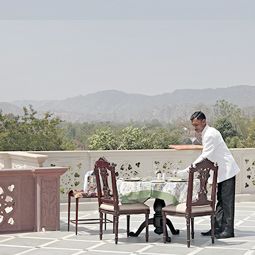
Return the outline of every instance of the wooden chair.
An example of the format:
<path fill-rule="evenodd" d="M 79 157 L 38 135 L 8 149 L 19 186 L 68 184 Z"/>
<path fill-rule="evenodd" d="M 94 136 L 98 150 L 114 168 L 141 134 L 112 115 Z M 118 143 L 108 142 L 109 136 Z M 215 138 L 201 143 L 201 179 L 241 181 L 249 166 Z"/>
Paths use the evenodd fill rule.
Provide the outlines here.
<path fill-rule="evenodd" d="M 194 217 L 211 215 L 211 235 L 212 243 L 214 243 L 215 234 L 214 231 L 215 209 L 216 191 L 217 182 L 218 166 L 209 160 L 205 159 L 195 165 L 190 167 L 189 170 L 188 188 L 187 197 L 186 203 L 182 203 L 175 206 L 173 205 L 168 205 L 162 209 L 163 223 L 163 241 L 166 242 L 167 235 L 166 222 L 166 215 L 177 216 L 181 216 L 186 218 L 187 232 L 187 246 L 190 247 L 190 221 L 191 223 L 191 235 L 194 240 Z M 199 181 L 199 186 L 198 193 L 194 194 L 193 188 L 195 184 L 195 181 Z M 209 177 L 212 178 L 212 184 L 210 187 L 210 193 L 207 191 L 209 190 L 208 181 Z"/>
<path fill-rule="evenodd" d="M 87 224 L 99 224 L 100 222 L 99 218 L 95 218 L 79 219 L 79 215 L 78 217 L 79 211 L 79 203 L 80 199 L 86 199 L 97 198 L 97 194 L 96 190 L 92 190 L 92 192 L 90 192 L 82 190 L 70 190 L 68 193 L 68 232 L 70 229 L 70 222 L 74 223 L 75 225 L 75 233 L 77 236 L 78 230 L 78 223 Z M 75 200 L 75 219 L 73 220 L 70 219 L 71 201 L 73 197 Z M 105 230 L 106 228 L 106 223 L 110 222 L 111 223 L 113 222 L 107 218 L 107 215 L 105 214 L 104 220 L 105 226 Z"/>
<path fill-rule="evenodd" d="M 118 242 L 118 233 L 119 215 L 127 215 L 127 236 L 129 236 L 130 230 L 130 214 L 145 214 L 146 228 L 146 242 L 148 242 L 148 221 L 149 217 L 150 209 L 146 204 L 140 203 L 125 204 L 121 205 L 119 204 L 118 193 L 116 183 L 115 165 L 108 162 L 104 158 L 100 158 L 95 164 L 94 172 L 96 176 L 97 189 L 98 193 L 98 197 L 100 220 L 100 230 L 99 232 L 100 240 L 102 240 L 103 230 L 103 213 L 109 214 L 113 215 L 113 221 L 115 237 L 115 244 L 119 243 Z"/>

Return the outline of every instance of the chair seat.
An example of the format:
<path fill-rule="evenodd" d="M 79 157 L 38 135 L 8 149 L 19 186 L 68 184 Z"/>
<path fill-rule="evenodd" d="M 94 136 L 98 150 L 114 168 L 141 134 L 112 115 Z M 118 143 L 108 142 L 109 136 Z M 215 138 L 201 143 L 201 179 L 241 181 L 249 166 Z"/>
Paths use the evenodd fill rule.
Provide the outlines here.
<path fill-rule="evenodd" d="M 150 210 L 149 206 L 146 205 L 142 203 L 132 203 L 130 204 L 125 204 L 119 205 L 119 212 L 124 214 L 131 213 L 133 214 L 141 212 L 148 211 Z M 113 212 L 115 211 L 113 205 L 105 204 L 101 204 L 100 209 Z"/>
<path fill-rule="evenodd" d="M 70 196 L 77 198 L 95 198 L 97 197 L 97 193 L 90 193 L 86 192 L 83 190 L 71 190 L 69 193 Z"/>
<path fill-rule="evenodd" d="M 79 202 L 80 198 L 88 198 L 88 199 L 97 197 L 97 193 L 87 192 L 86 192 L 83 190 L 70 190 L 68 193 L 68 232 L 70 229 L 70 222 L 75 223 L 75 232 L 77 236 L 78 230 L 78 223 L 87 224 L 98 224 L 100 223 L 99 218 L 94 218 L 78 219 Z M 76 205 L 75 218 L 74 220 L 71 220 L 70 216 L 71 204 L 71 199 L 72 197 L 75 198 L 76 202 L 75 200 Z M 104 224 L 105 222 L 105 230 L 106 228 L 106 223 L 112 223 L 112 221 L 108 219 L 107 218 L 105 213 Z"/>
<path fill-rule="evenodd" d="M 163 208 L 162 210 L 163 212 L 172 213 L 180 213 L 185 214 L 186 212 L 186 203 L 181 203 L 177 205 L 169 205 Z M 213 211 L 212 207 L 208 205 L 203 205 L 205 206 L 192 206 L 191 211 L 191 213 L 205 213 L 205 212 L 209 213 L 213 212 Z"/>

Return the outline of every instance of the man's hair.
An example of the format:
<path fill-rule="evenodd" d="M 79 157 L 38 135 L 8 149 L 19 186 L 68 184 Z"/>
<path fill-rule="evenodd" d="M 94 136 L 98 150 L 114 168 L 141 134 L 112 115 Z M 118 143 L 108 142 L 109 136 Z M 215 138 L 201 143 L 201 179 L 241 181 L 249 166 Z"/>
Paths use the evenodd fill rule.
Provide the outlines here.
<path fill-rule="evenodd" d="M 195 119 L 202 120 L 206 120 L 206 117 L 204 113 L 200 111 L 197 111 L 195 112 L 191 115 L 190 120 L 193 121 Z"/>

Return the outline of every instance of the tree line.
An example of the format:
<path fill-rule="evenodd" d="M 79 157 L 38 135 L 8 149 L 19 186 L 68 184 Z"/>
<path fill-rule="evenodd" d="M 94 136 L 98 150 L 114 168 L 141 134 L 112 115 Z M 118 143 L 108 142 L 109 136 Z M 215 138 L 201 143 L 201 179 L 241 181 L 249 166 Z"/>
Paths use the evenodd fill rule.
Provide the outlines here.
<path fill-rule="evenodd" d="M 77 149 L 96 150 L 113 150 L 158 149 L 168 149 L 170 144 L 189 144 L 195 141 L 199 143 L 199 138 L 196 137 L 189 120 L 178 119 L 173 123 L 162 123 L 156 120 L 149 122 L 132 122 L 124 123 L 96 122 L 72 123 L 63 121 L 51 113 L 38 114 L 31 106 L 23 108 L 23 115 L 4 114 L 0 111 L 0 151 L 22 151 L 73 150 Z M 198 110 L 203 110 L 206 114 L 209 120 L 209 124 L 219 130 L 227 144 L 231 148 L 255 147 L 255 118 L 249 116 L 237 106 L 224 100 L 220 100 L 213 106 Z"/>

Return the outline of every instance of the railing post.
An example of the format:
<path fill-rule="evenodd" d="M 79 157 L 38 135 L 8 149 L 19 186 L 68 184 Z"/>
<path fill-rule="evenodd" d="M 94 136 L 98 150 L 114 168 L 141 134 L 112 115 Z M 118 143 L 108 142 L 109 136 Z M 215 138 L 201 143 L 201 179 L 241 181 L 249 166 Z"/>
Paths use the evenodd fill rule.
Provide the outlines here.
<path fill-rule="evenodd" d="M 4 169 L 8 169 L 12 168 L 12 160 L 9 154 L 10 153 L 4 153 L 2 154 L 4 165 Z"/>

